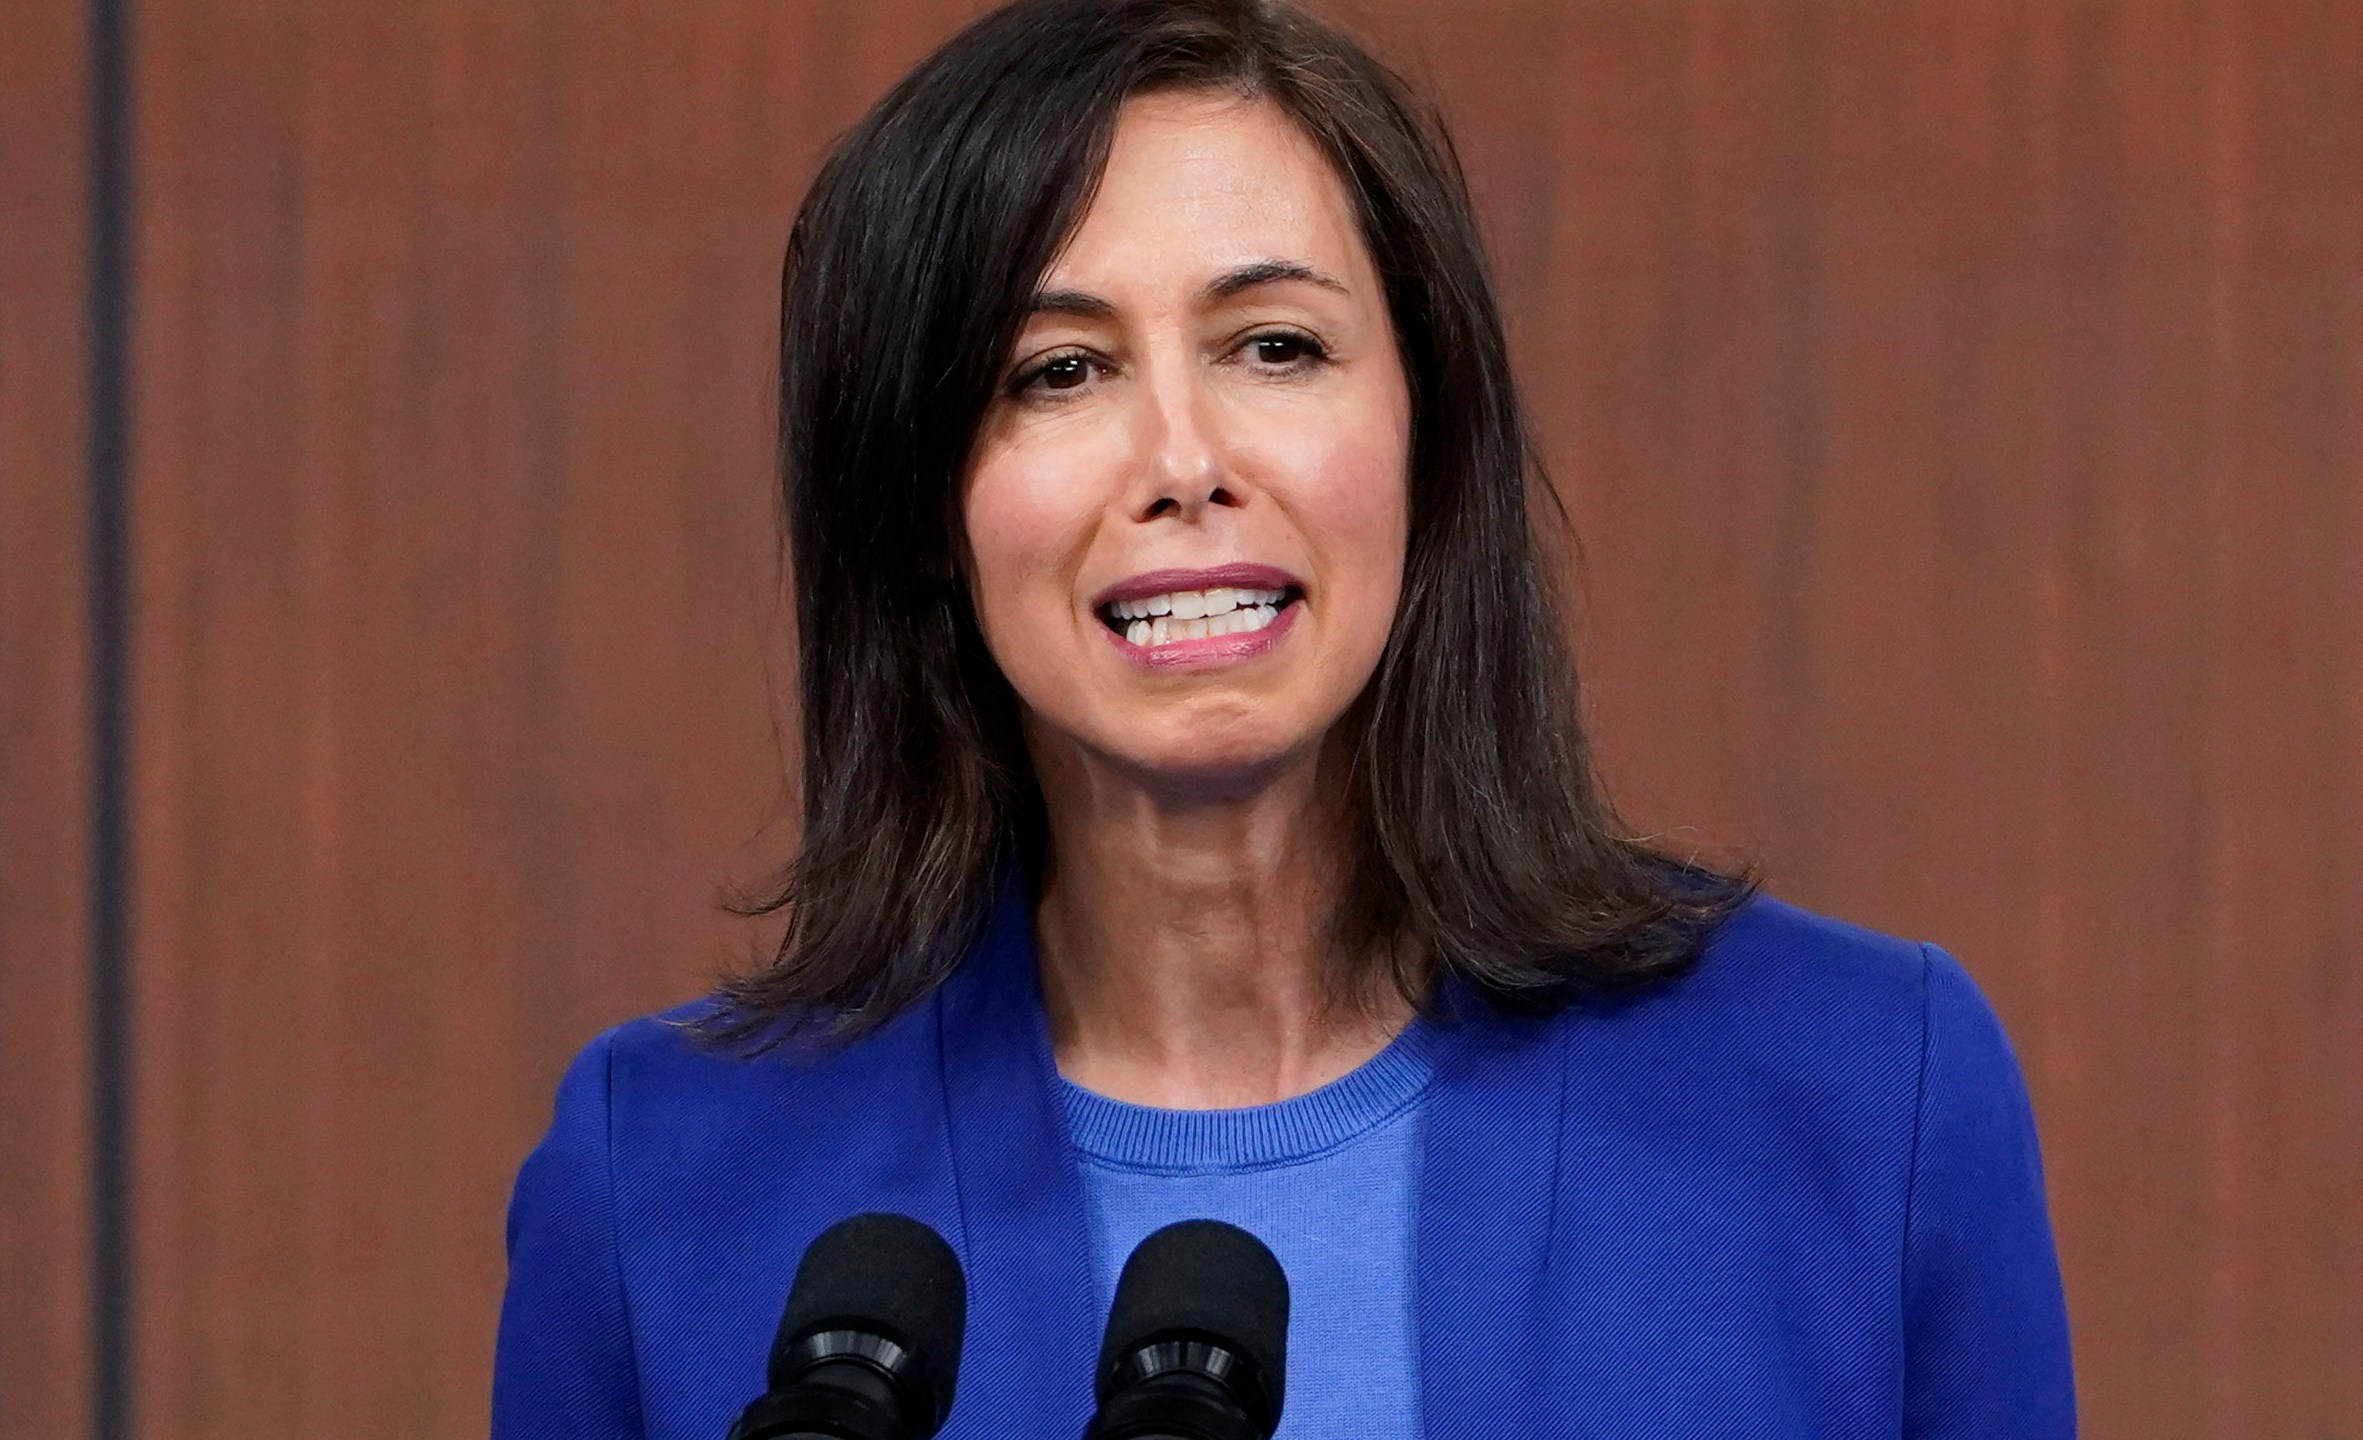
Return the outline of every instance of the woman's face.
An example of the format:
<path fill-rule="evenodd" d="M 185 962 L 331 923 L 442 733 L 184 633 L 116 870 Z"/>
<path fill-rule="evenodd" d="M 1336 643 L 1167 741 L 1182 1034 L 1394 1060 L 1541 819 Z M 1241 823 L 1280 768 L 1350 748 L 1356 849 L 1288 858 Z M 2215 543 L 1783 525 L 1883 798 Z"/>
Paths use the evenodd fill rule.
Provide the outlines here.
<path fill-rule="evenodd" d="M 1124 106 L 1098 193 L 1072 241 L 1045 276 L 978 437 L 962 493 L 971 589 L 986 642 L 1026 710 L 1030 744 L 1072 745 L 1149 781 L 1224 788 L 1309 752 L 1365 686 L 1382 652 L 1397 603 L 1406 542 L 1409 400 L 1381 286 L 1341 183 L 1315 145 L 1270 103 L 1187 91 L 1138 96 Z"/>

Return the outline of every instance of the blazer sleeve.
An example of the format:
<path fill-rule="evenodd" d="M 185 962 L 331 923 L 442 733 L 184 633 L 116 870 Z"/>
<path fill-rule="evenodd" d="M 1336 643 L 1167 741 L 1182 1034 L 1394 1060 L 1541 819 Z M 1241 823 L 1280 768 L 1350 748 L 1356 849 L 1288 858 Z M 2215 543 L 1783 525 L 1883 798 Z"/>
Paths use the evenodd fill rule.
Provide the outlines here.
<path fill-rule="evenodd" d="M 1954 1440 L 2007 1436 L 2025 1440 L 2068 1440 L 2076 1431 L 2066 1307 L 2048 1215 L 2034 1118 L 2021 1072 L 1994 1011 L 1956 960 L 1933 946 L 1926 947 L 1922 1071 L 1905 1225 L 1905 1440 Z"/>
<path fill-rule="evenodd" d="M 494 1368 L 491 1435 L 499 1440 L 641 1440 L 642 1430 L 629 1318 L 618 1259 L 614 1173 L 610 1140 L 612 1034 L 586 1046 L 561 1081 L 549 1130 L 520 1168 L 507 1219 L 508 1281 L 499 1324 Z"/>

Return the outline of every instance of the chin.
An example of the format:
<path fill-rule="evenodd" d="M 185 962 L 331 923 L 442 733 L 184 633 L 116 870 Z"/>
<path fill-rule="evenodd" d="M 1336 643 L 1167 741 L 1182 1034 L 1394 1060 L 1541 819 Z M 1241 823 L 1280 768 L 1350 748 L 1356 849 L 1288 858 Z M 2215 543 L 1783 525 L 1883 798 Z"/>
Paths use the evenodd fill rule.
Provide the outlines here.
<path fill-rule="evenodd" d="M 1171 746 L 1149 747 L 1132 746 L 1109 752 L 1109 758 L 1151 790 L 1213 801 L 1244 798 L 1266 788 L 1304 754 L 1304 747 L 1275 748 L 1264 740 L 1209 745 L 1203 735 L 1177 739 Z"/>

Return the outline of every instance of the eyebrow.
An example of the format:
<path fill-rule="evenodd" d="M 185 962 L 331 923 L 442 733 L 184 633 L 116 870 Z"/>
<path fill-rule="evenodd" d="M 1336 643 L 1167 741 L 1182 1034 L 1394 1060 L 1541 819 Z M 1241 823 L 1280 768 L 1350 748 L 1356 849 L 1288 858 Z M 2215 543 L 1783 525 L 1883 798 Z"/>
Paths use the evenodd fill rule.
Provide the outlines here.
<path fill-rule="evenodd" d="M 1342 294 L 1348 293 L 1346 285 L 1341 281 L 1302 262 L 1274 259 L 1267 259 L 1237 267 L 1218 276 L 1201 288 L 1200 299 L 1206 301 L 1217 301 L 1230 298 L 1246 290 L 1262 285 L 1286 281 L 1304 282 Z"/>
<path fill-rule="evenodd" d="M 1245 264 L 1219 274 L 1199 289 L 1200 303 L 1217 303 L 1259 286 L 1288 281 L 1307 283 L 1342 294 L 1350 293 L 1344 282 L 1303 262 L 1269 259 Z M 1061 314 L 1087 319 L 1108 320 L 1116 315 L 1116 307 L 1107 299 L 1079 290 L 1049 290 L 1035 293 L 1028 306 L 1028 314 Z"/>
<path fill-rule="evenodd" d="M 1037 291 L 1027 306 L 1027 314 L 1059 314 L 1094 320 L 1113 319 L 1116 309 L 1109 301 L 1086 292 L 1071 290 Z"/>

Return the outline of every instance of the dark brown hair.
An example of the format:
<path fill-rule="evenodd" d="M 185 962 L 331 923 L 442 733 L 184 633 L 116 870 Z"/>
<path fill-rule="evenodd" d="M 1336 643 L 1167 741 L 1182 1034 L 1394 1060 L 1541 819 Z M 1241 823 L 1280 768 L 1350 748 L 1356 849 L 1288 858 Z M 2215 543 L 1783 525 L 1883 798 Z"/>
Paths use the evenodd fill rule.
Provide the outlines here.
<path fill-rule="evenodd" d="M 1391 979 L 1416 998 L 1441 968 L 1508 1002 L 1551 1006 L 1592 988 L 1642 985 L 1684 969 L 1750 883 L 1661 856 L 1624 834 L 1598 789 L 1578 717 L 1575 679 L 1529 523 L 1530 489 L 1551 504 L 1526 432 L 1464 179 L 1439 119 L 1396 75 L 1341 33 L 1290 5 L 1253 0 L 1022 0 L 977 20 L 920 63 L 834 148 L 804 201 L 788 241 L 782 297 L 780 459 L 796 590 L 804 755 L 801 851 L 776 883 L 742 904 L 747 913 L 785 912 L 786 934 L 769 963 L 728 981 L 703 1030 L 720 1041 L 759 1045 L 809 1021 L 846 1036 L 876 1027 L 928 993 L 977 939 L 1002 867 L 1039 862 L 1043 817 L 1012 694 L 985 648 L 958 575 L 957 483 L 1036 284 L 1089 204 L 1124 100 L 1152 88 L 1216 88 L 1274 102 L 1317 142 L 1344 181 L 1386 293 L 1412 400 L 1408 553 L 1399 609 L 1378 671 L 1353 709 L 1352 844 L 1336 912 L 1344 953 L 1398 956 Z"/>

